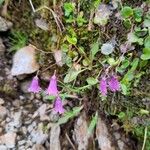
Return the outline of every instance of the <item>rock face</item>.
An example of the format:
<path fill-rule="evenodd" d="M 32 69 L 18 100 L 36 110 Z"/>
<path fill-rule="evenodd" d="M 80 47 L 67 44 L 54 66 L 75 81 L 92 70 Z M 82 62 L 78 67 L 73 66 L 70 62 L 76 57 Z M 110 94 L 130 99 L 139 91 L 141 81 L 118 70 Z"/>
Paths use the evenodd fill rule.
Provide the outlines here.
<path fill-rule="evenodd" d="M 86 116 L 85 113 L 81 115 L 78 119 L 75 125 L 74 130 L 74 134 L 75 142 L 76 142 L 78 146 L 78 150 L 86 150 L 88 147 L 88 125 L 86 120 Z"/>
<path fill-rule="evenodd" d="M 16 143 L 16 135 L 17 137 L 16 133 L 10 132 L 11 133 L 7 133 L 3 135 L 0 137 L 0 141 L 1 143 L 6 145 L 7 148 L 14 148 Z"/>
<path fill-rule="evenodd" d="M 6 20 L 0 16 L 0 32 L 5 31 L 6 31 L 11 28 L 13 24 L 11 22 Z"/>
<path fill-rule="evenodd" d="M 60 135 L 60 126 L 54 125 L 53 125 L 51 129 L 50 136 L 50 149 L 55 150 L 61 150 L 59 137 Z"/>
<path fill-rule="evenodd" d="M 39 66 L 37 62 L 36 61 L 36 54 L 35 47 L 34 47 L 30 45 L 25 47 L 24 47 L 17 51 L 13 58 L 13 65 L 11 71 L 11 75 L 13 76 L 17 76 L 23 74 L 30 74 L 38 70 L 39 68 Z"/>
<path fill-rule="evenodd" d="M 99 148 L 102 150 L 115 150 L 115 149 L 112 145 L 110 138 L 111 136 L 109 132 L 108 133 L 108 129 L 104 121 L 100 118 L 99 117 L 96 129 L 96 136 L 98 140 Z"/>
<path fill-rule="evenodd" d="M 42 145 L 38 144 L 35 144 L 32 149 L 33 150 L 45 150 L 45 149 Z"/>
<path fill-rule="evenodd" d="M 0 120 L 2 120 L 6 117 L 7 113 L 7 109 L 3 106 L 0 106 Z"/>
<path fill-rule="evenodd" d="M 3 55 L 5 50 L 5 45 L 4 47 L 1 37 L 0 40 L 0 55 Z"/>

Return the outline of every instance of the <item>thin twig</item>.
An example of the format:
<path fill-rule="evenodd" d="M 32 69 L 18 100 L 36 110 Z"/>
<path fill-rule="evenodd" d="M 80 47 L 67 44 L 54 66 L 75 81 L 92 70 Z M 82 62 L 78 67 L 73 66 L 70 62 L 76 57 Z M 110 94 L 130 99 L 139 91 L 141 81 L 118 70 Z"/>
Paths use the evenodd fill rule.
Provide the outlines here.
<path fill-rule="evenodd" d="M 50 8 L 46 6 L 41 6 L 41 7 L 35 10 L 35 12 L 39 11 L 43 9 L 45 9 L 49 10 L 52 14 L 58 27 L 60 31 L 61 32 L 63 28 L 64 31 L 65 28 L 63 24 L 59 18 L 54 11 Z M 60 27 L 60 25 L 61 25 L 61 26 Z M 61 28 L 62 26 L 62 29 Z"/>
<path fill-rule="evenodd" d="M 88 31 L 91 31 L 93 26 L 93 24 L 92 20 L 94 16 L 94 10 L 91 10 L 90 15 L 88 26 Z"/>
<path fill-rule="evenodd" d="M 35 9 L 33 5 L 32 0 L 29 0 L 33 13 L 34 11 L 35 13 Z"/>
<path fill-rule="evenodd" d="M 147 130 L 148 130 L 146 125 L 145 130 L 144 139 L 143 143 L 142 150 L 144 150 L 146 142 L 147 136 Z"/>
<path fill-rule="evenodd" d="M 54 52 L 47 52 L 37 48 L 37 47 L 31 44 L 28 45 L 36 49 L 37 50 L 47 54 L 52 54 Z"/>
<path fill-rule="evenodd" d="M 71 145 L 74 150 L 76 150 L 76 149 L 74 145 L 69 137 L 67 133 L 65 135 L 67 139 Z"/>

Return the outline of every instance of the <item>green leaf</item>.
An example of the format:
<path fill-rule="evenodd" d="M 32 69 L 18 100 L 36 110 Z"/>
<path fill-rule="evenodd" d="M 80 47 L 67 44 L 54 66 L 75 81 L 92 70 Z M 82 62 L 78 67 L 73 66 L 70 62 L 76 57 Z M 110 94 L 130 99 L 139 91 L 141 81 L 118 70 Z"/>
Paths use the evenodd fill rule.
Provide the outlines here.
<path fill-rule="evenodd" d="M 147 33 L 148 32 L 147 28 L 143 28 L 141 29 L 140 27 L 136 27 L 138 28 L 135 28 L 135 35 L 138 37 L 144 37 Z"/>
<path fill-rule="evenodd" d="M 4 1 L 5 0 L 0 0 L 0 7 Z"/>
<path fill-rule="evenodd" d="M 114 66 L 118 64 L 119 60 L 119 59 L 115 61 L 115 59 L 113 58 L 108 58 L 107 61 L 111 66 Z"/>
<path fill-rule="evenodd" d="M 125 59 L 122 63 L 121 68 L 125 69 L 126 68 L 129 66 L 130 62 L 129 60 Z"/>
<path fill-rule="evenodd" d="M 128 18 L 132 16 L 133 14 L 133 9 L 131 7 L 127 6 L 126 6 L 122 8 L 121 13 L 122 17 L 124 18 Z"/>
<path fill-rule="evenodd" d="M 148 115 L 150 112 L 148 110 L 144 109 L 140 109 L 140 114 L 144 115 Z"/>
<path fill-rule="evenodd" d="M 98 80 L 92 77 L 90 77 L 86 79 L 87 83 L 90 85 L 94 85 L 98 83 Z"/>
<path fill-rule="evenodd" d="M 121 83 L 121 88 L 122 94 L 127 95 L 128 95 L 128 86 L 127 88 L 126 84 Z"/>
<path fill-rule="evenodd" d="M 141 58 L 142 60 L 146 60 L 150 59 L 150 48 L 144 48 L 143 51 L 143 55 L 142 53 Z"/>
<path fill-rule="evenodd" d="M 68 83 L 71 82 L 76 79 L 79 73 L 81 73 L 81 70 L 79 71 L 76 70 L 71 68 L 68 72 L 64 79 L 64 83 Z"/>
<path fill-rule="evenodd" d="M 68 17 L 72 12 L 73 14 L 73 12 L 75 8 L 75 3 L 64 3 L 65 16 Z"/>
<path fill-rule="evenodd" d="M 83 12 L 80 12 L 78 15 L 76 20 L 79 27 L 81 27 L 84 23 L 88 22 L 83 18 Z"/>
<path fill-rule="evenodd" d="M 135 71 L 137 67 L 139 62 L 139 58 L 135 58 L 131 64 L 132 67 L 131 67 L 130 71 Z"/>
<path fill-rule="evenodd" d="M 60 118 L 57 123 L 57 124 L 61 125 L 59 124 L 63 124 L 67 122 L 68 122 L 68 120 L 78 115 L 78 114 L 83 108 L 83 106 L 79 107 L 74 107 L 72 111 L 66 112 L 63 117 Z"/>
<path fill-rule="evenodd" d="M 92 119 L 88 128 L 88 135 L 91 135 L 93 131 L 96 126 L 98 118 L 98 112 L 96 112 L 94 117 Z"/>
<path fill-rule="evenodd" d="M 132 24 L 130 19 L 125 19 L 124 21 L 123 19 L 123 24 L 127 29 L 131 28 L 131 26 Z"/>
<path fill-rule="evenodd" d="M 145 48 L 150 48 L 150 36 L 149 36 L 145 39 L 144 44 Z"/>
<path fill-rule="evenodd" d="M 99 50 L 99 42 L 97 42 L 91 45 L 91 59 L 93 60 L 96 54 Z"/>
<path fill-rule="evenodd" d="M 143 23 L 144 27 L 150 27 L 150 19 L 145 19 Z"/>
<path fill-rule="evenodd" d="M 118 115 L 118 118 L 122 120 L 123 119 L 125 119 L 126 115 L 124 112 L 120 112 Z"/>
<path fill-rule="evenodd" d="M 140 8 L 136 8 L 133 10 L 135 21 L 137 22 L 141 22 L 142 20 L 143 10 Z"/>
<path fill-rule="evenodd" d="M 77 38 L 75 37 L 71 37 L 67 35 L 66 38 L 67 36 L 67 41 L 71 44 L 76 45 L 77 41 Z"/>

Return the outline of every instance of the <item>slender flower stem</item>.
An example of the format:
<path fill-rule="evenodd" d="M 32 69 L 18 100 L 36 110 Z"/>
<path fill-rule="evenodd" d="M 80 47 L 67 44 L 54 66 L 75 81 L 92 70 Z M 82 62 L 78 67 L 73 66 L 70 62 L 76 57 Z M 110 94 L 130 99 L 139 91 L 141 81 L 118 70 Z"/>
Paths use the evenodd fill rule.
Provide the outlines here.
<path fill-rule="evenodd" d="M 146 125 L 145 130 L 144 139 L 142 149 L 143 150 L 145 149 L 145 146 L 147 137 L 147 133 L 148 129 Z"/>

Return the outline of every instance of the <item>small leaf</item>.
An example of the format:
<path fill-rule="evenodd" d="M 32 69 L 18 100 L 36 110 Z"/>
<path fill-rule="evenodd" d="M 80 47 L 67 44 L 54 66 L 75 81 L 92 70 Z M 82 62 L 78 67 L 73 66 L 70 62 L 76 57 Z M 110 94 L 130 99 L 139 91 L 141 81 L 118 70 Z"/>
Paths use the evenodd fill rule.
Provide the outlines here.
<path fill-rule="evenodd" d="M 132 43 L 138 43 L 139 45 L 143 45 L 143 39 L 142 38 L 138 38 L 135 34 L 136 33 L 129 33 L 127 39 L 128 37 L 128 41 Z"/>
<path fill-rule="evenodd" d="M 90 85 L 94 85 L 98 83 L 98 80 L 92 77 L 90 77 L 86 79 L 87 83 Z"/>
<path fill-rule="evenodd" d="M 126 115 L 124 112 L 121 112 L 118 114 L 118 118 L 121 119 L 125 119 Z"/>
<path fill-rule="evenodd" d="M 137 67 L 139 62 L 139 58 L 135 58 L 131 64 L 132 67 L 131 67 L 130 71 L 135 71 Z"/>
<path fill-rule="evenodd" d="M 80 65 L 76 65 L 77 68 L 75 69 L 75 68 L 71 68 L 71 69 L 69 69 L 69 71 L 68 71 L 67 75 L 65 76 L 65 78 L 64 78 L 64 83 L 68 83 L 74 80 L 77 78 L 78 74 L 79 74 L 87 69 L 80 70 L 80 67 L 79 67 Z M 78 67 L 77 66 L 78 66 Z M 78 67 L 79 67 L 79 68 Z"/>
<path fill-rule="evenodd" d="M 121 84 L 121 90 L 124 95 L 128 95 L 128 89 L 126 85 L 122 83 Z"/>
<path fill-rule="evenodd" d="M 78 114 L 83 108 L 83 106 L 79 107 L 74 107 L 73 110 L 65 113 L 64 116 L 59 119 L 57 124 L 60 124 L 58 125 L 63 124 L 65 123 L 69 121 L 68 120 L 78 115 Z"/>
<path fill-rule="evenodd" d="M 143 23 L 143 26 L 146 27 L 150 27 L 150 19 L 145 19 Z"/>
<path fill-rule="evenodd" d="M 143 55 L 142 53 L 141 58 L 142 60 L 146 60 L 150 59 L 150 48 L 144 48 L 143 51 Z"/>
<path fill-rule="evenodd" d="M 144 44 L 145 48 L 150 48 L 150 36 L 149 36 L 145 39 Z"/>
<path fill-rule="evenodd" d="M 135 21 L 137 22 L 141 22 L 142 20 L 143 10 L 140 8 L 136 8 L 133 10 Z"/>
<path fill-rule="evenodd" d="M 149 111 L 144 109 L 140 109 L 140 114 L 144 115 L 148 115 L 150 112 Z"/>
<path fill-rule="evenodd" d="M 0 7 L 4 1 L 5 0 L 0 0 Z"/>
<path fill-rule="evenodd" d="M 76 45 L 77 41 L 77 38 L 75 37 L 71 37 L 67 35 L 66 38 L 67 36 L 67 41 L 71 44 Z"/>
<path fill-rule="evenodd" d="M 64 3 L 65 16 L 67 17 L 74 11 L 75 7 L 75 3 Z"/>
<path fill-rule="evenodd" d="M 96 112 L 94 117 L 92 119 L 89 126 L 88 131 L 88 135 L 90 135 L 93 131 L 96 126 L 98 119 L 98 112 Z"/>
<path fill-rule="evenodd" d="M 97 42 L 91 45 L 91 59 L 93 60 L 96 54 L 99 50 L 99 43 Z"/>
<path fill-rule="evenodd" d="M 141 57 L 142 60 L 146 60 L 150 59 L 150 54 L 142 54 Z"/>
<path fill-rule="evenodd" d="M 123 9 L 121 11 L 121 13 L 122 17 L 127 18 L 131 17 L 133 14 L 133 9 L 131 7 L 127 6 L 123 7 Z"/>

